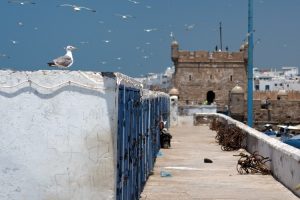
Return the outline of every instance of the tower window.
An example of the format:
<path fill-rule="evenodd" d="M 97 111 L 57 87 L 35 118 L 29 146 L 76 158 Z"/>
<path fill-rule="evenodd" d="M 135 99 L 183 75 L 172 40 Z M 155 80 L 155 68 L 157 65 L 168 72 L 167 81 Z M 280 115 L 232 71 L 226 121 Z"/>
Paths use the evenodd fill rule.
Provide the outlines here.
<path fill-rule="evenodd" d="M 192 75 L 189 75 L 189 81 L 193 80 L 192 79 Z"/>
<path fill-rule="evenodd" d="M 210 75 L 210 79 L 213 79 L 213 77 L 214 76 Z"/>
<path fill-rule="evenodd" d="M 230 79 L 230 81 L 233 81 L 233 78 L 231 74 Z"/>
<path fill-rule="evenodd" d="M 265 91 L 269 91 L 270 90 L 270 86 L 269 85 L 265 85 Z"/>

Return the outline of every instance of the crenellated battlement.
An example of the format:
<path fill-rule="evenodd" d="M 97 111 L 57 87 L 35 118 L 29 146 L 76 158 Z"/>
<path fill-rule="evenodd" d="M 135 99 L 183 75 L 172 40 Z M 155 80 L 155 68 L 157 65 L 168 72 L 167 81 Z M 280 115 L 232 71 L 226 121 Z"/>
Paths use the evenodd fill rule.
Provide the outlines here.
<path fill-rule="evenodd" d="M 200 63 L 198 62 L 205 63 L 217 63 L 222 62 L 237 63 L 244 63 L 245 60 L 247 60 L 247 48 L 242 48 L 239 52 L 219 51 L 213 51 L 213 52 L 201 50 L 195 51 L 179 50 L 179 45 L 176 41 L 176 43 L 172 43 L 171 47 L 172 49 L 172 60 L 176 62 L 183 63 L 187 62 L 190 63 Z"/>

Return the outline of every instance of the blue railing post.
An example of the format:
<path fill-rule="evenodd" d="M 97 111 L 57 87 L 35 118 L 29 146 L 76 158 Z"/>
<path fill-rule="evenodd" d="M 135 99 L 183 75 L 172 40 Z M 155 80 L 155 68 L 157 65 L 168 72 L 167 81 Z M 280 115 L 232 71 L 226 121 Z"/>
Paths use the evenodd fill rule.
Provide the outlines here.
<path fill-rule="evenodd" d="M 253 125 L 253 32 L 254 34 L 253 27 L 253 0 L 248 0 L 248 58 L 247 71 L 248 83 L 247 106 L 247 118 L 248 126 L 252 127 Z"/>

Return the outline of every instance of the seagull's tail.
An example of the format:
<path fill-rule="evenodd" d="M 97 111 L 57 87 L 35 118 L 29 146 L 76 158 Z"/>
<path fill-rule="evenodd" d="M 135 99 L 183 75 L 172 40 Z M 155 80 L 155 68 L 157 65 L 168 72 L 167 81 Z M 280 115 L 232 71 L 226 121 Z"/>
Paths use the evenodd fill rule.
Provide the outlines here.
<path fill-rule="evenodd" d="M 47 65 L 51 67 L 55 66 L 55 63 L 54 62 L 50 62 L 46 64 L 49 64 Z"/>

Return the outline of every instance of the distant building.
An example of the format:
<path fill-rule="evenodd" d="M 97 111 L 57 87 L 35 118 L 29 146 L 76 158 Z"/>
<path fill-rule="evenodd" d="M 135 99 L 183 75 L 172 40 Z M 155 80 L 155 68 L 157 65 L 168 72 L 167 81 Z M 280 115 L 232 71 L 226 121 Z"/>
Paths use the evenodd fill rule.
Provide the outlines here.
<path fill-rule="evenodd" d="M 247 78 L 246 73 L 247 67 L 248 45 L 242 45 L 239 52 L 222 51 L 218 50 L 212 52 L 206 51 L 187 51 L 179 49 L 179 45 L 177 41 L 173 41 L 171 45 L 171 57 L 175 67 L 174 79 L 173 81 L 175 88 L 177 88 L 179 92 L 179 105 L 192 105 L 205 103 L 209 104 L 216 102 L 219 108 L 218 109 L 224 110 L 228 104 L 229 93 L 233 87 L 235 87 L 238 81 L 240 86 L 247 92 Z"/>
<path fill-rule="evenodd" d="M 141 78 L 137 78 L 135 79 L 143 83 L 143 87 L 146 89 L 157 90 L 167 92 L 171 88 L 172 84 L 172 78 L 174 71 L 174 67 L 168 67 L 165 71 L 164 73 L 157 74 L 153 73 L 149 73 L 143 77 Z"/>
<path fill-rule="evenodd" d="M 254 68 L 254 85 L 253 89 L 256 91 L 278 91 L 283 89 L 287 91 L 300 91 L 300 79 L 298 67 L 283 67 L 279 70 L 266 69 L 262 69 Z"/>

